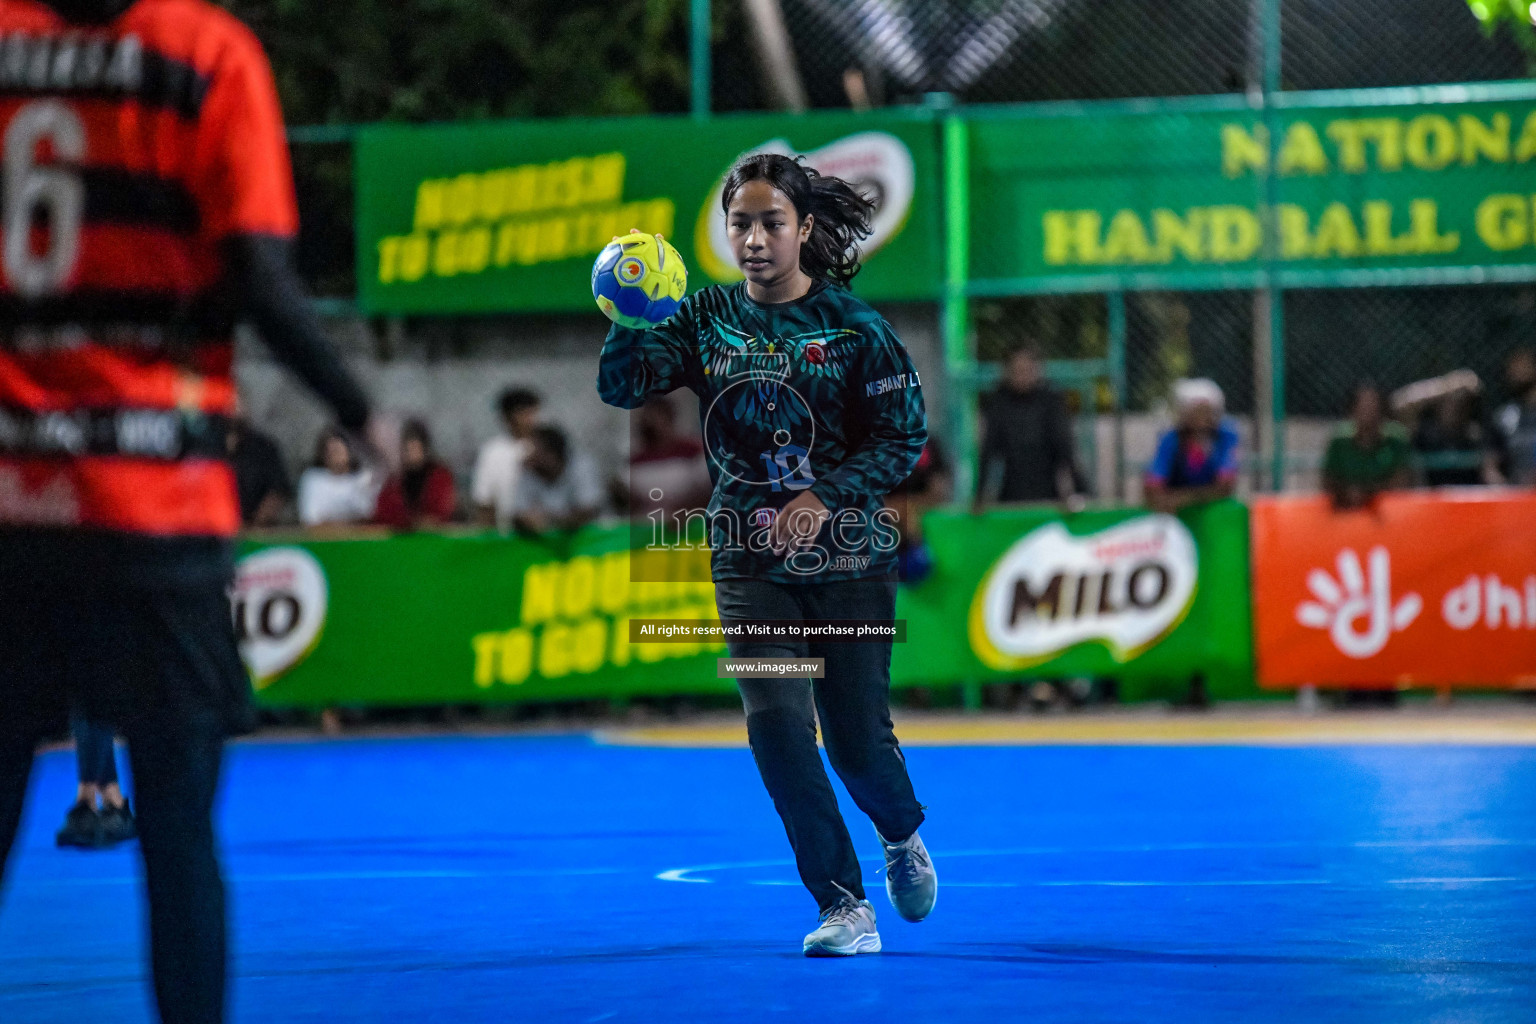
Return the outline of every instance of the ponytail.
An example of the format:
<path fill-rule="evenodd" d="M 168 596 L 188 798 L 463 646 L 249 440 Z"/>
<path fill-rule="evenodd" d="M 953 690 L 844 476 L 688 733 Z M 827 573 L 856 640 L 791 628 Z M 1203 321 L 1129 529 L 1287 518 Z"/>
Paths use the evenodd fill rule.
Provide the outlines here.
<path fill-rule="evenodd" d="M 813 279 L 826 279 L 845 288 L 861 268 L 859 242 L 870 235 L 874 204 L 845 180 L 831 176 L 824 176 L 801 163 L 801 158 L 768 153 L 745 156 L 729 172 L 722 193 L 722 209 L 728 211 L 731 202 L 745 183 L 758 180 L 764 181 L 787 196 L 802 221 L 808 215 L 814 217 L 810 235 L 800 248 L 800 268 Z"/>

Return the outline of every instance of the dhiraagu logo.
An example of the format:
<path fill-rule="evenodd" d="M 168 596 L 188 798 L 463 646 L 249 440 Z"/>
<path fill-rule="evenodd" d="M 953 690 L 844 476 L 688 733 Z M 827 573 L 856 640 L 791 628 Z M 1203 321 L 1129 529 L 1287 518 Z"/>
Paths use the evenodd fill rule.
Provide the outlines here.
<path fill-rule="evenodd" d="M 328 610 L 328 586 L 324 571 L 312 554 L 299 547 L 276 547 L 255 552 L 239 560 L 232 596 L 232 612 L 241 653 L 258 691 L 301 662 L 318 646 Z"/>
<path fill-rule="evenodd" d="M 806 163 L 820 173 L 845 179 L 875 203 L 871 236 L 860 245 L 865 257 L 872 255 L 901 232 L 910 213 L 915 189 L 914 163 L 910 150 L 900 138 L 887 132 L 869 131 L 851 134 L 810 152 L 800 153 L 784 139 L 774 139 L 742 154 L 769 153 L 804 156 Z M 725 283 L 742 279 L 726 235 L 726 220 L 721 204 L 725 176 L 723 172 L 699 212 L 695 228 L 695 253 L 699 264 L 714 281 Z"/>
<path fill-rule="evenodd" d="M 1074 536 L 1059 522 L 1032 530 L 1009 547 L 987 573 L 973 598 L 968 624 L 971 647 L 986 666 L 999 670 L 1018 669 L 1040 664 L 1077 645 L 1089 642 L 1103 643 L 1117 661 L 1129 661 L 1162 639 L 1184 619 L 1193 603 L 1198 579 L 1198 552 L 1190 531 L 1173 516 L 1158 514 L 1139 517 L 1093 534 Z"/>

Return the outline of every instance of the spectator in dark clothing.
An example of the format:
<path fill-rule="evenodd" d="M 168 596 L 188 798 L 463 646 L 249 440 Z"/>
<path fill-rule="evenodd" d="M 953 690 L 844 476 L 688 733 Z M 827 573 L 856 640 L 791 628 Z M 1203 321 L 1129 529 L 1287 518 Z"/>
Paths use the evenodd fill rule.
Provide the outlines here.
<path fill-rule="evenodd" d="M 253 428 L 237 409 L 226 434 L 226 447 L 235 477 L 242 524 L 247 527 L 272 526 L 280 520 L 293 494 L 290 478 L 277 445 L 271 438 Z"/>
<path fill-rule="evenodd" d="M 898 576 L 901 583 L 919 584 L 930 575 L 933 567 L 932 557 L 923 535 L 922 517 L 929 510 L 948 501 L 951 483 L 949 463 L 937 441 L 930 435 L 916 466 L 906 480 L 890 492 L 886 499 L 885 505 L 897 513 L 896 527 L 900 535 L 898 550 Z"/>
<path fill-rule="evenodd" d="M 1087 491 L 1076 463 L 1070 417 L 1061 395 L 1046 382 L 1038 352 L 1028 344 L 1011 352 L 1004 363 L 1002 381 L 981 403 L 983 425 L 975 511 L 992 502 L 1070 501 Z"/>
<path fill-rule="evenodd" d="M 1341 510 L 1359 508 L 1369 504 L 1382 491 L 1410 486 L 1412 479 L 1412 450 L 1408 435 L 1402 426 L 1385 418 L 1383 397 L 1373 384 L 1366 383 L 1356 387 L 1351 406 L 1351 420 L 1343 425 L 1332 439 L 1326 451 L 1322 473 L 1324 488 L 1332 499 L 1335 508 Z"/>
<path fill-rule="evenodd" d="M 1505 370 L 1506 401 L 1496 410 L 1492 424 L 1492 438 L 1495 449 L 1498 473 L 1493 482 L 1502 483 L 1536 484 L 1536 350 L 1522 348 L 1509 355 Z"/>
<path fill-rule="evenodd" d="M 435 458 L 428 429 L 422 421 L 413 418 L 402 425 L 400 470 L 388 479 L 378 497 L 374 517 L 376 523 L 402 531 L 444 525 L 452 521 L 457 506 L 453 474 Z"/>
<path fill-rule="evenodd" d="M 1415 382 L 1394 392 L 1391 404 L 1402 422 L 1416 424 L 1410 444 L 1422 467 L 1424 484 L 1431 487 L 1454 486 L 1473 486 L 1496 482 L 1500 479 L 1489 431 L 1480 420 L 1477 407 L 1483 384 L 1474 372 L 1463 369 L 1434 378 Z"/>
<path fill-rule="evenodd" d="M 1147 503 L 1158 511 L 1168 512 L 1229 497 L 1234 492 L 1238 471 L 1239 436 L 1233 425 L 1224 418 L 1224 394 L 1214 381 L 1202 378 L 1182 380 L 1176 383 L 1173 395 L 1178 423 L 1161 437 L 1156 454 L 1146 474 L 1144 486 Z"/>

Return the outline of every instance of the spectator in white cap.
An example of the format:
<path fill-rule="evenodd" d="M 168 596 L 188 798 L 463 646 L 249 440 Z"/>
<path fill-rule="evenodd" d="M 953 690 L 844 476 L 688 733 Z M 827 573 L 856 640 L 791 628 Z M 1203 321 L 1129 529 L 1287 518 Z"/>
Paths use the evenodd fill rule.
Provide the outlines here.
<path fill-rule="evenodd" d="M 1209 378 L 1179 379 L 1174 387 L 1175 426 L 1161 437 L 1155 456 L 1147 471 L 1144 484 L 1148 504 L 1158 511 L 1173 512 L 1194 505 L 1219 500 L 1232 495 L 1237 478 L 1239 438 L 1235 428 L 1225 417 L 1224 395 L 1220 387 Z"/>

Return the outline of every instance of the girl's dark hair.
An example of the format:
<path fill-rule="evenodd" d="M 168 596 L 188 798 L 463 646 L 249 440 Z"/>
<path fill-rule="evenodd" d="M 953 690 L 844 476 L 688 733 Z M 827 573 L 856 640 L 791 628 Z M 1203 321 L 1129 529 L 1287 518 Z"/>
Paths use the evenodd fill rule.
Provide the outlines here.
<path fill-rule="evenodd" d="M 429 428 L 423 420 L 418 418 L 412 418 L 405 421 L 401 429 L 401 442 L 402 446 L 408 441 L 414 439 L 420 442 L 430 458 L 433 448 Z"/>
<path fill-rule="evenodd" d="M 336 439 L 342 443 L 348 454 L 348 472 L 355 472 L 359 467 L 358 457 L 351 443 L 345 434 L 335 427 L 331 427 L 322 431 L 316 441 L 314 456 L 314 466 L 322 469 L 327 468 L 326 461 L 326 451 L 329 440 Z"/>
<path fill-rule="evenodd" d="M 762 152 L 742 158 L 729 172 L 722 193 L 722 209 L 728 212 L 731 203 L 744 184 L 751 181 L 764 181 L 788 197 L 802 221 L 808 214 L 814 218 L 810 235 L 800 249 L 800 268 L 813 279 L 827 279 L 845 287 L 861 269 L 859 243 L 870 235 L 874 204 L 845 180 L 823 175 L 801 163 L 801 158 Z"/>

